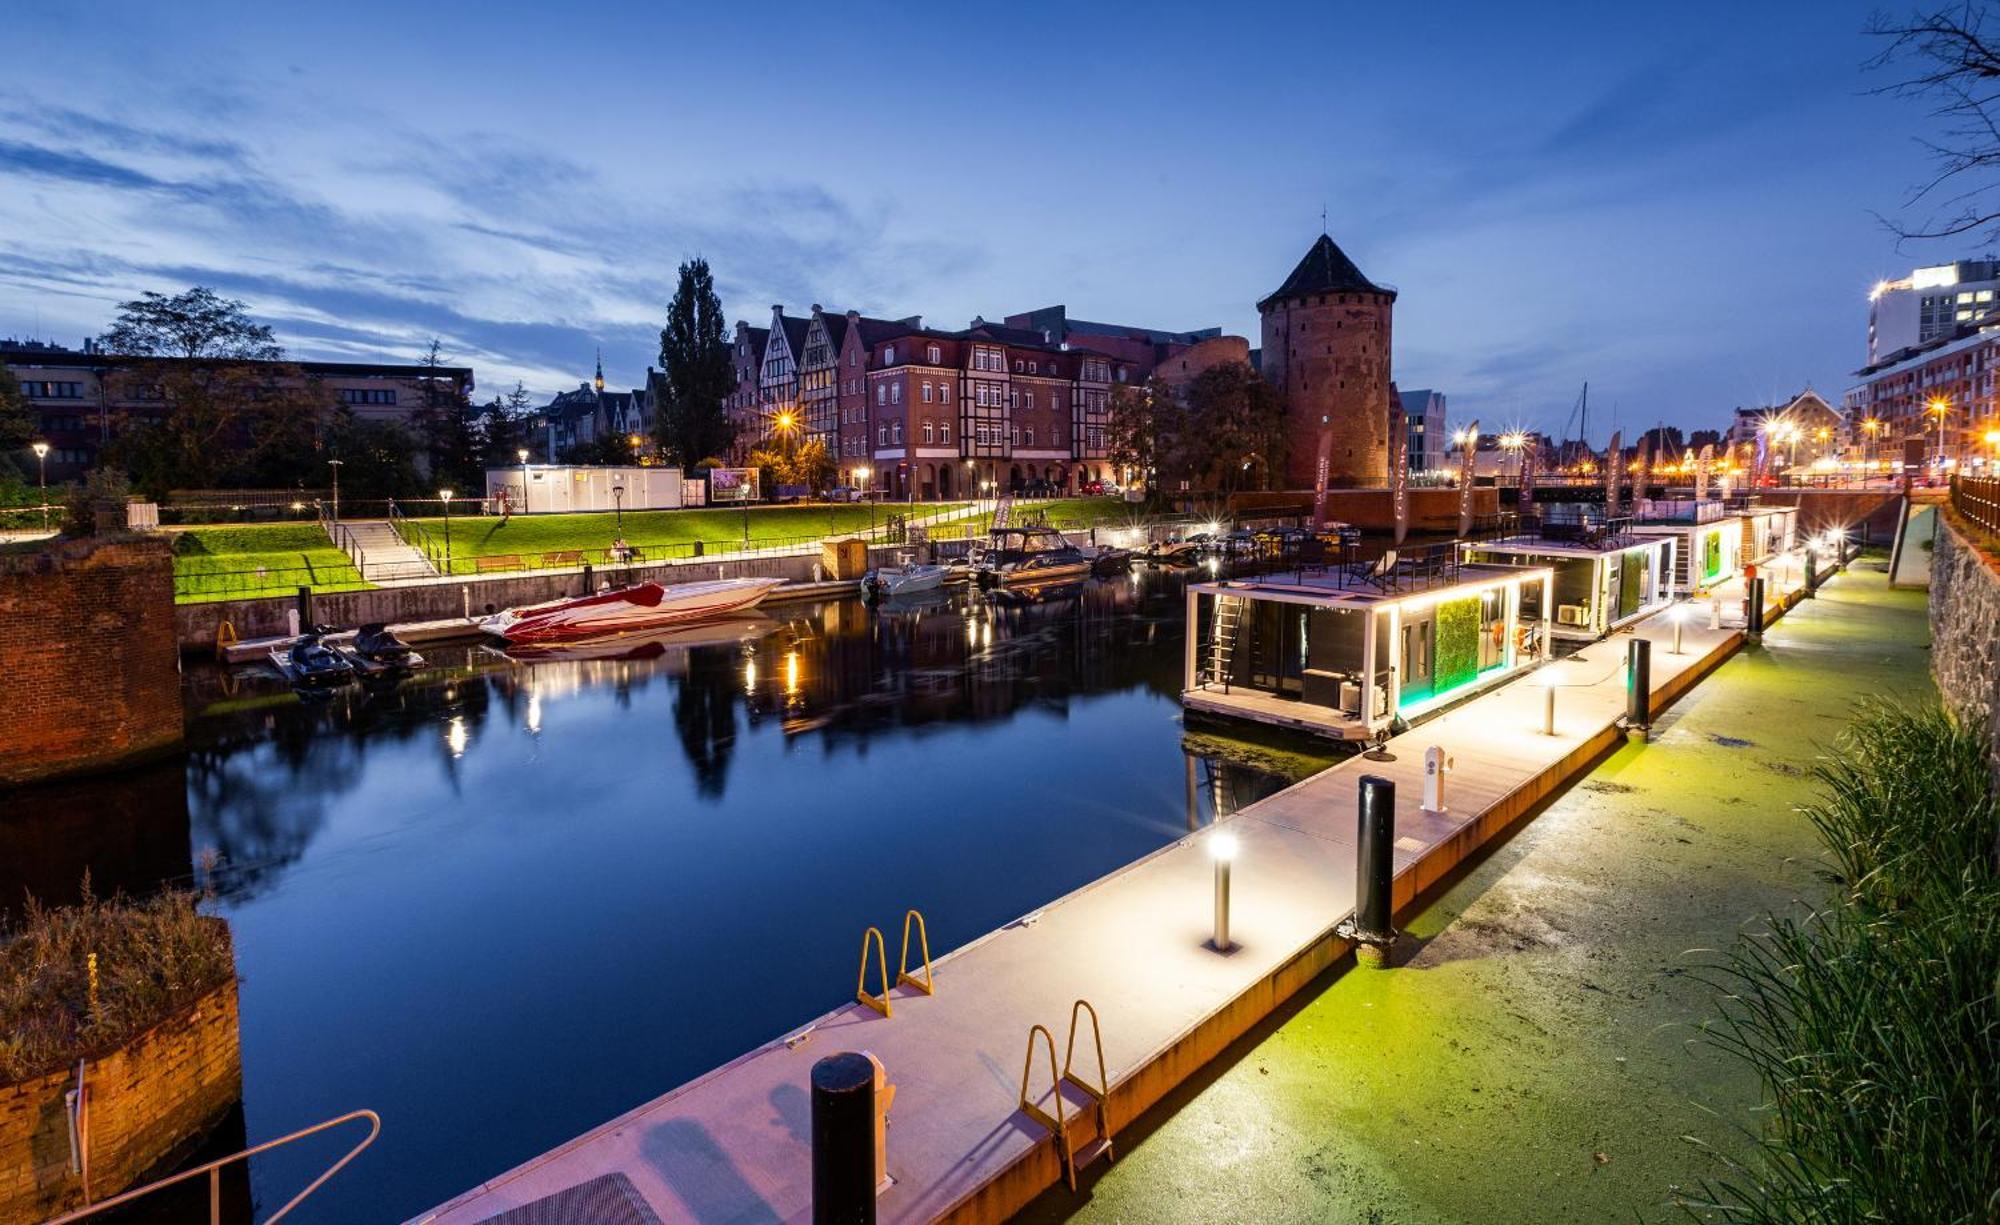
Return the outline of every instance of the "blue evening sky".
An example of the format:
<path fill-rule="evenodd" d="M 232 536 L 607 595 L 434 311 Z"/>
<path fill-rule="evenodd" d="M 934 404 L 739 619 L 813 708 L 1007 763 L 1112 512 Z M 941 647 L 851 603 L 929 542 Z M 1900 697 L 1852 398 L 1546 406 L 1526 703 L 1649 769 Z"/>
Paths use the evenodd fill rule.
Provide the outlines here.
<path fill-rule="evenodd" d="M 1609 423 L 1720 425 L 1730 407 L 1782 398 L 1809 382 L 1834 398 L 1864 357 L 1867 287 L 1878 278 L 1984 249 L 1977 240 L 1899 251 L 1870 210 L 1893 212 L 1925 172 L 1920 105 L 1868 94 L 1866 4 L 1256 4 L 1235 6 L 626 4 L 60 4 L 13 0 L 0 91 L 0 332 L 75 344 L 139 291 L 207 284 L 248 301 L 298 357 L 408 360 L 434 332 L 491 395 L 521 379 L 543 394 L 586 378 L 599 345 L 613 386 L 642 379 L 680 259 L 706 254 L 732 319 L 818 303 L 951 326 L 1059 302 L 1089 319 L 1256 334 L 1255 300 L 1278 284 L 1327 221 L 1365 273 L 1399 287 L 1393 368 L 1400 384 L 1447 391 L 1454 419 L 1561 429 L 1586 378 L 1599 442 Z"/>

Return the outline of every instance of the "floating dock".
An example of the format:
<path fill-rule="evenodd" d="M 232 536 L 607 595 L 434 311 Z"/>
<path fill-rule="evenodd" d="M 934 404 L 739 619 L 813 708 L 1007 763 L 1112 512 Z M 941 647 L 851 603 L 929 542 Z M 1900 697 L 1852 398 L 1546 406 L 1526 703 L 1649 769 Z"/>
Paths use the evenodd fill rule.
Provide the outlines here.
<path fill-rule="evenodd" d="M 897 1088 L 886 1139 L 888 1182 L 877 1201 L 883 1221 L 1003 1221 L 1064 1176 L 1051 1131 L 1018 1106 L 1031 1025 L 1046 1025 L 1062 1048 L 1076 1000 L 1089 1000 L 1100 1017 L 1112 1136 L 1351 949 L 1335 928 L 1354 908 L 1358 778 L 1373 773 L 1397 783 L 1394 898 L 1398 910 L 1582 773 L 1625 736 L 1627 638 L 1651 640 L 1651 711 L 1665 708 L 1743 644 L 1742 587 L 1732 582 L 1718 592 L 1731 616 L 1714 629 L 1705 600 L 1691 606 L 1676 654 L 1672 618 L 1660 615 L 1448 711 L 1387 745 L 1393 760 L 1351 759 L 1172 844 L 938 960 L 934 996 L 897 986 L 890 1017 L 852 1002 L 414 1219 L 458 1225 L 524 1209 L 508 1221 L 587 1219 L 623 1222 L 811 1219 L 809 1073 L 816 1060 L 843 1050 L 872 1052 Z M 1210 948 L 1213 866 L 1206 842 L 1216 827 L 1236 834 L 1230 952 Z M 1420 810 L 1425 750 L 1437 745 L 1454 758 L 1441 813 Z M 1052 1113 L 1051 1072 L 1039 1047 L 1027 1096 Z M 1097 1080 L 1088 1028 L 1076 1035 L 1078 1073 Z M 893 946 L 901 905 L 884 898 L 883 926 Z M 1557 696 L 1554 735 L 1543 734 L 1548 680 Z M 1768 598 L 1772 617 L 1801 595 L 1795 585 Z M 1063 1090 L 1072 1117 L 1085 1100 Z"/>

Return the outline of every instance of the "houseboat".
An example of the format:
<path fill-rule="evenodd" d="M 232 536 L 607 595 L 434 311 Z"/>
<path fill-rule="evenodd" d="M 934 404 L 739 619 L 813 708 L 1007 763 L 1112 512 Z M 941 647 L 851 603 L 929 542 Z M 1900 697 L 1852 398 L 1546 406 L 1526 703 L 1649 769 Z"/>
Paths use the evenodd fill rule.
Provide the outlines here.
<path fill-rule="evenodd" d="M 1741 528 L 1740 554 L 1743 564 L 1765 565 L 1792 551 L 1798 544 L 1798 508 L 1790 506 L 1755 504 L 1735 512 Z"/>
<path fill-rule="evenodd" d="M 1640 536 L 1672 539 L 1674 543 L 1673 589 L 1676 594 L 1688 595 L 1741 573 L 1743 530 L 1738 517 L 1719 499 L 1639 499 L 1630 531 Z"/>
<path fill-rule="evenodd" d="M 1551 505 L 1540 518 L 1526 522 L 1516 534 L 1464 545 L 1466 560 L 1477 563 L 1545 566 L 1553 572 L 1553 617 L 1549 619 L 1550 632 L 1559 639 L 1592 641 L 1667 606 L 1675 586 L 1676 536 L 1636 534 L 1629 518 L 1606 520 L 1586 507 Z M 1522 617 L 1532 620 L 1543 617 L 1539 589 L 1531 586 L 1523 591 Z"/>
<path fill-rule="evenodd" d="M 1183 704 L 1192 713 L 1247 719 L 1343 740 L 1368 741 L 1386 735 L 1398 720 L 1412 721 L 1548 658 L 1549 634 L 1540 616 L 1523 617 L 1523 607 L 1552 608 L 1554 574 L 1550 567 L 1465 563 L 1455 542 L 1372 560 L 1234 580 L 1193 583 L 1188 588 Z"/>

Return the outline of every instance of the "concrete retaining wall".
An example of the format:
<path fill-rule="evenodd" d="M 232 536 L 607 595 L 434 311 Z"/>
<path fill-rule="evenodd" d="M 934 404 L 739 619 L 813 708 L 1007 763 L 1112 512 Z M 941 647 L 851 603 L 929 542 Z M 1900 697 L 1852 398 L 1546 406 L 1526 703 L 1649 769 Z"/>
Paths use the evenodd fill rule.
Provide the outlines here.
<path fill-rule="evenodd" d="M 1929 598 L 1933 676 L 1945 703 L 1964 721 L 1985 730 L 1995 745 L 1996 773 L 2000 773 L 2000 563 L 1972 544 L 1975 531 L 1947 507 L 1940 507 L 1941 520 L 1931 563 Z"/>
<path fill-rule="evenodd" d="M 1796 506 L 1799 510 L 1799 528 L 1802 535 L 1812 535 L 1831 528 L 1846 529 L 1858 541 L 1880 545 L 1891 540 L 1898 524 L 1902 492 L 1889 490 L 1780 489 L 1758 491 L 1758 501 L 1768 505 Z"/>
<path fill-rule="evenodd" d="M 236 983 L 234 979 L 120 1048 L 86 1064 L 91 1199 L 100 1200 L 128 1188 L 198 1142 L 242 1095 Z M 37 1221 L 83 1205 L 83 1180 L 69 1172 L 70 1144 L 64 1093 L 75 1086 L 74 1068 L 0 1088 L 0 1221 Z"/>
<path fill-rule="evenodd" d="M 1327 493 L 1327 514 L 1330 519 L 1345 522 L 1369 531 L 1391 531 L 1394 526 L 1392 495 L 1388 489 L 1329 489 Z M 1459 491 L 1455 488 L 1426 488 L 1409 490 L 1411 530 L 1456 532 L 1459 511 Z M 1231 513 L 1240 517 L 1275 508 L 1310 514 L 1312 491 L 1283 491 L 1279 492 L 1236 494 L 1230 499 Z M 1499 491 L 1491 486 L 1474 489 L 1474 510 L 1476 515 L 1492 515 L 1500 510 Z"/>

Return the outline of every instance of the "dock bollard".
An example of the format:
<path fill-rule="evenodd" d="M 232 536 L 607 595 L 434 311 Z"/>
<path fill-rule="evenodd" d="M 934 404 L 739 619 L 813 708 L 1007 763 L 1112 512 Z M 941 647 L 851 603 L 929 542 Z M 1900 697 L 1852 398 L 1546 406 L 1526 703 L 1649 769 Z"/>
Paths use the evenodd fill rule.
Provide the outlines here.
<path fill-rule="evenodd" d="M 1722 601 L 1719 595 L 1712 598 L 1710 604 L 1710 629 L 1719 631 L 1722 626 Z"/>
<path fill-rule="evenodd" d="M 1763 634 L 1765 611 L 1764 584 L 1765 580 L 1760 576 L 1749 580 L 1746 585 L 1745 604 L 1745 613 L 1747 637 L 1752 642 L 1760 642 Z"/>
<path fill-rule="evenodd" d="M 313 625 L 313 594 L 310 586 L 300 586 L 297 590 L 296 602 L 297 612 L 302 630 L 309 631 Z"/>
<path fill-rule="evenodd" d="M 1443 776 L 1453 768 L 1453 760 L 1440 745 L 1426 748 L 1425 757 L 1422 809 L 1429 813 L 1444 814 L 1447 810 L 1443 792 Z"/>
<path fill-rule="evenodd" d="M 1636 636 L 1629 641 L 1627 671 L 1627 709 L 1626 716 L 1627 730 L 1638 730 L 1642 740 L 1649 738 L 1650 718 L 1650 640 Z"/>
<path fill-rule="evenodd" d="M 1235 834 L 1227 832 L 1215 832 L 1207 840 L 1214 863 L 1214 905 L 1212 945 L 1216 951 L 1226 953 L 1233 948 L 1230 931 L 1231 875 L 1233 861 L 1239 849 L 1239 842 Z"/>
<path fill-rule="evenodd" d="M 582 565 L 582 594 L 587 596 L 595 593 L 593 574 L 593 565 L 585 561 Z"/>
<path fill-rule="evenodd" d="M 1815 550 L 1809 545 L 1805 553 L 1804 570 L 1804 585 L 1803 594 L 1804 598 L 1815 598 L 1815 589 L 1818 583 L 1817 566 L 1817 559 Z"/>
<path fill-rule="evenodd" d="M 1364 775 L 1359 779 L 1357 881 L 1354 935 L 1357 963 L 1372 968 L 1385 968 L 1395 936 L 1392 921 L 1393 862 L 1395 783 L 1377 775 Z"/>
<path fill-rule="evenodd" d="M 842 1052 L 817 1060 L 810 1073 L 811 1094 L 812 1218 L 816 1225 L 873 1225 L 876 1219 L 877 1172 L 882 1160 L 876 1122 L 876 1090 L 881 1065 L 871 1056 L 855 1052 Z"/>

